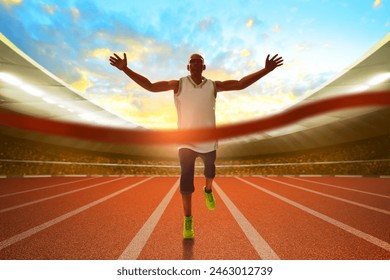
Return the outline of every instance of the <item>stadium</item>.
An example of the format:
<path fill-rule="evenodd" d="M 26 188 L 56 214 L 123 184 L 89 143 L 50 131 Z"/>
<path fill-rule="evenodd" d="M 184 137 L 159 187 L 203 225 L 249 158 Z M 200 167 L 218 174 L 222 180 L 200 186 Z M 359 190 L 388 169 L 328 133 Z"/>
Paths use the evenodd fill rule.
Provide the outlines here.
<path fill-rule="evenodd" d="M 254 133 L 247 136 L 224 140 L 220 143 L 218 164 L 220 175 L 298 175 L 302 174 L 321 175 L 352 175 L 381 176 L 390 175 L 389 130 L 389 109 L 382 106 L 368 106 L 360 108 L 336 111 L 305 119 L 290 125 L 262 133 Z M 2 175 L 9 176 L 40 175 L 178 175 L 178 165 L 175 145 L 152 146 L 148 145 L 124 145 L 103 143 L 70 138 L 60 138 L 50 135 L 42 135 L 33 131 L 18 130 L 2 125 Z M 68 86 L 35 62 L 3 36 L 1 51 L 4 55 L 1 62 L 6 68 L 2 73 L 2 110 L 63 121 L 86 122 L 90 119 L 96 120 L 100 118 L 116 126 L 134 128 L 134 125 L 84 99 Z M 369 92 L 389 91 L 389 63 L 384 58 L 389 56 L 389 33 L 354 65 L 299 104 L 304 104 L 345 93 L 350 94 L 366 85 Z M 46 92 L 54 88 L 58 103 L 82 107 L 88 118 L 82 118 L 56 106 L 48 106 L 47 100 L 39 96 L 29 95 L 30 100 L 25 99 L 26 94 L 21 86 L 15 88 L 8 76 L 24 81 L 33 79 L 36 90 Z M 15 96 L 24 98 L 15 101 Z"/>
<path fill-rule="evenodd" d="M 301 119 L 296 122 L 267 131 L 221 140 L 218 154 L 215 187 L 218 210 L 207 213 L 200 192 L 194 193 L 197 233 L 196 242 L 182 241 L 180 198 L 178 190 L 178 182 L 180 171 L 175 144 L 158 145 L 126 144 L 63 136 L 53 133 L 42 133 L 33 121 L 14 125 L 10 120 L 12 116 L 52 120 L 56 122 L 81 125 L 94 125 L 108 130 L 119 127 L 129 129 L 128 133 L 145 130 L 90 102 L 23 52 L 2 34 L 0 48 L 0 106 L 1 110 L 0 141 L 0 177 L 1 222 L 0 259 L 204 259 L 390 259 L 390 145 L 390 109 L 388 105 L 364 106 L 330 111 Z M 390 88 L 390 34 L 388 34 L 344 72 L 289 109 L 341 95 L 385 93 L 387 102 Z M 200 160 L 196 167 L 195 186 L 200 189 L 203 183 L 203 166 Z M 46 94 L 54 96 L 59 102 L 45 98 Z M 218 234 L 213 230 L 215 226 L 225 234 Z"/>

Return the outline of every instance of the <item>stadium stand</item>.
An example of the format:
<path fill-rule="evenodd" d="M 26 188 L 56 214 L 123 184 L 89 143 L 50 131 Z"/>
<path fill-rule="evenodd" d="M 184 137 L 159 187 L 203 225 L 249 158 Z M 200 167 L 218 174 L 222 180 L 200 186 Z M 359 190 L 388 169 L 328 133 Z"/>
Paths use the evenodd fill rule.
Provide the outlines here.
<path fill-rule="evenodd" d="M 133 156 L 84 150 L 13 137 L 5 134 L 0 134 L 0 176 L 52 175 L 179 175 L 178 161 L 174 159 L 137 157 Z M 390 175 L 390 135 L 386 135 L 338 145 L 287 153 L 271 154 L 261 156 L 229 159 L 225 158 L 217 159 L 217 175 L 298 175 L 305 174 L 328 175 L 360 175 L 369 176 Z M 197 160 L 196 175 L 201 175 L 203 171 L 201 160 Z"/>

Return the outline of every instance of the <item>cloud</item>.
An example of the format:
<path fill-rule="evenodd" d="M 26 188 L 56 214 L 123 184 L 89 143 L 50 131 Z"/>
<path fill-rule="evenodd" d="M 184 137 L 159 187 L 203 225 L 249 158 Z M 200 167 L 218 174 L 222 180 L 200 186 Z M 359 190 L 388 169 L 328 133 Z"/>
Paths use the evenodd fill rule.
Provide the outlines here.
<path fill-rule="evenodd" d="M 254 19 L 253 18 L 249 19 L 246 23 L 246 28 L 252 28 L 254 24 Z"/>
<path fill-rule="evenodd" d="M 104 59 L 106 60 L 113 52 L 108 48 L 98 48 L 94 50 L 88 52 L 88 56 L 100 59 Z"/>
<path fill-rule="evenodd" d="M 78 8 L 74 8 L 74 7 L 70 9 L 72 16 L 73 20 L 78 20 L 80 17 L 80 10 Z"/>
<path fill-rule="evenodd" d="M 21 3 L 24 1 L 20 0 L 0 0 L 0 4 L 4 5 L 5 6 L 11 6 L 23 4 Z"/>
<path fill-rule="evenodd" d="M 242 49 L 240 52 L 240 56 L 242 57 L 246 57 L 251 55 L 251 53 L 248 49 L 244 48 L 246 49 Z"/>
<path fill-rule="evenodd" d="M 44 11 L 51 15 L 54 15 L 59 9 L 58 5 L 43 5 L 42 7 Z"/>
<path fill-rule="evenodd" d="M 224 70 L 226 69 L 212 67 L 208 67 L 204 73 L 204 76 L 215 81 L 220 81 L 236 79 L 240 78 L 240 73 L 238 72 L 231 72 Z"/>
<path fill-rule="evenodd" d="M 274 33 L 278 33 L 282 30 L 281 29 L 279 25 L 275 25 L 272 29 L 272 30 Z"/>
<path fill-rule="evenodd" d="M 297 100 L 297 97 L 291 92 L 272 94 L 274 95 L 268 95 L 260 93 L 255 95 L 250 93 L 252 91 L 241 91 L 243 92 L 232 93 L 228 92 L 220 93 L 218 97 L 216 108 L 216 112 L 217 124 L 220 125 L 250 120 L 254 118 L 260 118 L 271 113 L 279 111 L 281 107 L 285 107 Z M 233 114 L 230 112 L 236 112 Z"/>
<path fill-rule="evenodd" d="M 375 0 L 373 6 L 374 8 L 378 8 L 381 4 L 381 0 Z"/>
<path fill-rule="evenodd" d="M 174 105 L 172 93 L 149 93 L 145 92 L 139 95 L 136 90 L 127 94 L 112 94 L 90 99 L 103 107 L 116 112 L 124 118 L 136 123 L 144 125 L 148 128 L 157 129 L 173 129 L 177 127 L 177 114 Z M 271 113 L 277 112 L 281 106 L 287 106 L 298 98 L 291 92 L 268 95 L 264 94 L 254 95 L 247 91 L 242 92 L 224 92 L 218 94 L 216 109 L 216 114 L 217 124 L 219 125 L 243 121 L 255 118 L 259 118 Z"/>
<path fill-rule="evenodd" d="M 347 18 L 343 9 L 335 9 L 335 17 L 324 17 L 327 10 L 320 9 L 312 10 L 306 8 L 308 1 L 298 1 L 290 6 L 274 4 L 259 4 L 255 1 L 248 1 L 244 8 L 239 1 L 228 1 L 221 7 L 218 1 L 212 1 L 206 5 L 197 1 L 189 5 L 183 1 L 176 4 L 159 1 L 149 5 L 147 1 L 133 1 L 130 6 L 126 1 L 69 1 L 56 5 L 51 1 L 0 0 L 0 21 L 2 32 L 19 47 L 44 67 L 94 100 L 101 99 L 102 103 L 117 109 L 127 118 L 135 119 L 142 124 L 157 126 L 176 125 L 176 118 L 171 93 L 156 95 L 146 92 L 109 64 L 108 57 L 114 52 L 122 56 L 126 51 L 129 66 L 152 81 L 176 79 L 187 74 L 186 67 L 188 55 L 197 52 L 204 54 L 207 63 L 206 77 L 216 80 L 238 79 L 262 68 L 266 54 L 280 53 L 286 58 L 283 68 L 241 93 L 220 93 L 218 103 L 218 120 L 231 123 L 238 114 L 231 114 L 231 109 L 237 110 L 242 118 L 251 118 L 271 110 L 283 102 L 304 96 L 320 81 L 324 81 L 324 76 L 310 76 L 332 70 L 336 72 L 349 64 L 345 61 L 373 43 L 363 35 L 360 42 L 352 36 L 362 15 L 352 12 Z M 377 29 L 371 28 L 374 38 L 376 31 L 381 32 L 389 25 L 388 19 L 384 17 Z M 320 1 L 323 8 L 333 9 L 333 1 Z M 376 8 L 384 5 L 381 0 L 369 2 Z M 21 5 L 10 13 L 12 5 Z M 374 26 L 375 20 L 366 25 Z M 255 12 L 261 6 L 261 14 Z M 376 16 L 382 16 L 379 8 Z M 337 41 L 333 38 L 346 38 Z M 157 104 L 164 104 L 158 109 Z M 367 7 L 359 2 L 359 6 Z"/>
<path fill-rule="evenodd" d="M 102 96 L 99 98 L 92 98 L 91 100 L 103 107 L 115 112 L 127 119 L 133 122 L 144 125 L 148 128 L 159 129 L 172 129 L 177 127 L 177 115 L 174 106 L 172 92 L 166 93 L 152 93 L 144 92 L 140 94 L 137 90 L 124 94 L 114 94 Z"/>
<path fill-rule="evenodd" d="M 198 23 L 198 26 L 201 31 L 207 31 L 212 26 L 214 22 L 213 18 L 209 17 L 206 18 L 202 20 Z"/>
<path fill-rule="evenodd" d="M 296 51 L 300 52 L 305 51 L 309 49 L 308 45 L 305 43 L 300 43 L 295 46 Z"/>
<path fill-rule="evenodd" d="M 72 87 L 82 93 L 85 93 L 87 89 L 93 85 L 89 79 L 88 75 L 90 73 L 84 70 L 79 70 L 77 71 L 81 74 L 81 78 L 71 84 Z"/>
<path fill-rule="evenodd" d="M 114 52 L 123 57 L 123 53 L 126 52 L 128 63 L 129 65 L 135 62 L 140 64 L 152 62 L 157 58 L 161 58 L 167 56 L 168 54 L 174 56 L 171 46 L 165 43 L 157 41 L 153 38 L 136 34 L 113 34 L 108 31 L 102 31 L 94 34 L 95 45 L 100 45 L 105 47 L 95 49 L 87 53 L 89 56 L 93 56 L 97 58 L 101 58 L 105 57 L 107 59 Z"/>

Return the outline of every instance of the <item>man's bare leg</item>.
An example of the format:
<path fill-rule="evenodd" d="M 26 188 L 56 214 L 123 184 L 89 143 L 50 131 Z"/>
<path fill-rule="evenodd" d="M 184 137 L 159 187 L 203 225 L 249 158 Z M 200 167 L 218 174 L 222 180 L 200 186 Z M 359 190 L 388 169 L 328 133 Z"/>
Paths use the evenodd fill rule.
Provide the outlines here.
<path fill-rule="evenodd" d="M 192 216 L 192 194 L 186 195 L 183 194 L 182 196 L 183 208 L 184 212 L 184 216 Z"/>
<path fill-rule="evenodd" d="M 194 238 L 193 219 L 192 215 L 191 202 L 192 194 L 187 195 L 183 195 L 182 193 L 182 198 L 184 213 L 184 222 L 183 235 L 184 239 L 190 239 Z"/>
<path fill-rule="evenodd" d="M 206 176 L 206 181 L 205 190 L 208 194 L 209 193 L 212 191 L 212 184 L 214 179 L 212 178 L 207 178 Z"/>

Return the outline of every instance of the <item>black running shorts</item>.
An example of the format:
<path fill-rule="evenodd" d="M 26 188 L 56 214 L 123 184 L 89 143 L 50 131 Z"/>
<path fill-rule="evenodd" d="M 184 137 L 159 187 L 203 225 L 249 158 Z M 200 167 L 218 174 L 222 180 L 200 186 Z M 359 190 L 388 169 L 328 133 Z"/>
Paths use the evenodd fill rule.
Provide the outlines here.
<path fill-rule="evenodd" d="M 200 153 L 187 148 L 180 148 L 179 151 L 179 157 L 181 169 L 180 188 L 180 192 L 185 195 L 190 194 L 194 192 L 194 185 L 195 161 L 198 156 L 203 160 L 204 164 L 204 176 L 211 179 L 215 178 L 215 172 L 216 168 L 215 166 L 216 154 L 216 150 L 206 153 Z"/>

